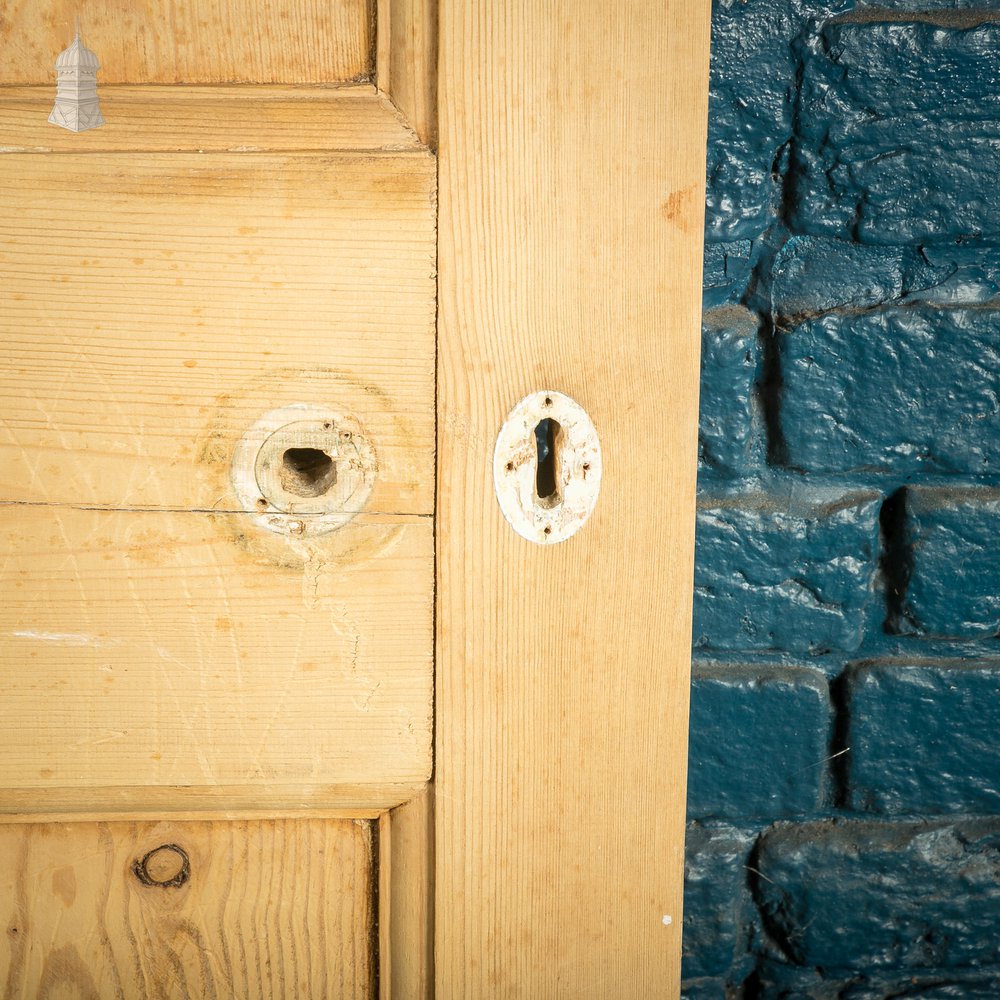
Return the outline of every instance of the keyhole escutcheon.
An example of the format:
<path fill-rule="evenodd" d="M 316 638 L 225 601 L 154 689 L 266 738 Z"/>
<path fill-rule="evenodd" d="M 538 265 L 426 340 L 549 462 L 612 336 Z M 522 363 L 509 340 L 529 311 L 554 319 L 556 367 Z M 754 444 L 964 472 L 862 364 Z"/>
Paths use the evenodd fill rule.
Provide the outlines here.
<path fill-rule="evenodd" d="M 601 449 L 595 428 L 586 411 L 572 398 L 554 389 L 531 393 L 512 409 L 499 432 L 494 453 L 494 481 L 497 498 L 504 517 L 519 535 L 539 545 L 567 540 L 582 527 L 596 505 L 601 479 Z"/>

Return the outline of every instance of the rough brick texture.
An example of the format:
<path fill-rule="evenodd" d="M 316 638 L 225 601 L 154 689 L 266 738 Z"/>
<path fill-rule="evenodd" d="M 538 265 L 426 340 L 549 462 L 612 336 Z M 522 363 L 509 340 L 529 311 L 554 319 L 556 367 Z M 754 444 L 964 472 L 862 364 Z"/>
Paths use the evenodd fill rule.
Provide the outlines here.
<path fill-rule="evenodd" d="M 1000 964 L 1000 818 L 949 823 L 900 823 L 828 822 L 777 827 L 763 836 L 758 852 L 754 888 L 769 934 L 787 961 L 795 965 L 830 968 L 916 968 Z"/>
<path fill-rule="evenodd" d="M 789 46 L 783 43 L 794 31 L 795 14 L 767 0 L 750 2 L 716 2 L 713 9 L 712 46 L 713 69 L 723 67 L 723 72 L 713 71 L 710 82 L 706 231 L 710 239 L 723 241 L 759 236 L 772 221 L 778 194 L 770 166 L 790 132 L 789 86 L 794 76 L 794 63 Z"/>
<path fill-rule="evenodd" d="M 1000 600 L 1000 175 L 1000 5 L 988 0 L 714 0 L 704 281 L 703 357 L 689 799 L 689 840 L 684 995 L 694 1000 L 867 1000 L 1000 997 Z"/>
<path fill-rule="evenodd" d="M 1000 813 L 1000 662 L 953 661 L 945 662 L 863 663 L 848 674 L 847 693 L 850 804 L 853 808 L 891 814 Z"/>
<path fill-rule="evenodd" d="M 749 925 L 750 897 L 745 863 L 752 843 L 752 835 L 730 826 L 704 826 L 695 824 L 688 827 L 686 842 L 686 863 L 684 897 L 683 978 L 709 977 L 727 973 L 738 958 L 740 950 L 746 951 L 746 929 Z"/>
<path fill-rule="evenodd" d="M 772 1000 L 887 1000 L 996 1000 L 1000 993 L 1000 969 L 965 969 L 909 970 L 905 973 L 842 969 L 797 969 L 776 963 L 763 963 L 759 975 L 755 977 L 751 995 Z M 732 993 L 725 1000 L 732 1000 Z"/>
<path fill-rule="evenodd" d="M 929 309 L 892 307 L 864 313 L 831 313 L 805 322 L 780 338 L 784 387 L 781 421 L 790 466 L 813 471 L 958 472 L 976 474 L 1000 472 L 1000 343 L 995 312 L 970 309 Z"/>
<path fill-rule="evenodd" d="M 949 24 L 954 27 L 975 25 L 992 16 L 996 16 L 991 10 L 992 0 L 878 0 L 878 3 L 863 3 L 859 6 L 858 17 L 866 15 L 865 7 L 873 8 L 868 15 L 877 20 L 882 20 L 887 12 L 902 14 L 911 12 L 922 18 L 934 18 L 934 23 Z M 954 19 L 944 20 L 950 11 L 957 15 Z"/>
<path fill-rule="evenodd" d="M 915 627 L 924 635 L 951 638 L 996 637 L 1000 632 L 1000 545 L 996 542 L 1000 528 L 1000 491 L 912 489 L 907 492 L 906 511 L 907 542 L 912 552 L 912 567 L 906 594 L 905 613 Z"/>
<path fill-rule="evenodd" d="M 873 246 L 820 237 L 792 236 L 776 251 L 768 284 L 772 308 L 786 327 L 835 309 L 851 314 L 888 306 L 909 305 L 1000 308 L 1000 249 L 987 245 L 948 244 L 940 247 Z M 723 287 L 721 275 L 718 294 L 736 285 Z"/>
<path fill-rule="evenodd" d="M 813 23 L 852 6 L 848 0 L 715 0 L 713 7 L 708 149 L 706 236 L 712 242 L 756 237 L 771 225 L 780 207 L 782 184 L 779 166 L 793 131 L 798 63 L 797 46 Z"/>
<path fill-rule="evenodd" d="M 809 653 L 828 649 L 855 650 L 860 643 L 877 560 L 879 500 L 870 494 L 789 502 L 788 497 L 748 495 L 735 504 L 704 498 L 697 516 L 694 637 L 697 649 L 777 649 Z"/>
<path fill-rule="evenodd" d="M 715 977 L 700 977 L 695 979 L 683 980 L 681 988 L 681 1000 L 731 1000 L 733 995 L 725 978 Z"/>
<path fill-rule="evenodd" d="M 813 814 L 824 805 L 827 781 L 824 763 L 829 751 L 831 712 L 828 682 L 819 671 L 790 667 L 695 665 L 693 670 L 689 751 L 688 808 L 692 816 L 743 819 L 750 817 L 773 819 Z"/>
<path fill-rule="evenodd" d="M 946 280 L 952 269 L 945 266 L 933 267 L 917 248 L 869 246 L 833 239 L 793 235 L 780 249 L 775 256 L 770 283 L 772 307 L 777 314 L 792 319 L 838 309 L 857 311 L 910 300 L 924 290 Z"/>
<path fill-rule="evenodd" d="M 706 311 L 721 306 L 739 304 L 748 290 L 752 274 L 752 263 L 754 256 L 754 243 L 750 239 L 724 243 L 706 244 L 704 250 L 703 283 L 703 304 Z"/>
<path fill-rule="evenodd" d="M 729 472 L 744 471 L 759 463 L 762 447 L 759 434 L 754 434 L 755 410 L 753 388 L 757 365 L 757 318 L 742 306 L 728 306 L 706 311 L 703 318 L 701 394 L 703 413 L 699 428 L 699 458 L 703 466 Z"/>
<path fill-rule="evenodd" d="M 797 232 L 853 238 L 865 243 L 943 243 L 961 236 L 1000 238 L 1000 147 L 995 140 L 1000 126 L 1000 23 L 986 23 L 966 30 L 948 29 L 929 21 L 828 23 L 812 44 L 804 65 L 792 179 L 794 186 L 792 226 Z"/>

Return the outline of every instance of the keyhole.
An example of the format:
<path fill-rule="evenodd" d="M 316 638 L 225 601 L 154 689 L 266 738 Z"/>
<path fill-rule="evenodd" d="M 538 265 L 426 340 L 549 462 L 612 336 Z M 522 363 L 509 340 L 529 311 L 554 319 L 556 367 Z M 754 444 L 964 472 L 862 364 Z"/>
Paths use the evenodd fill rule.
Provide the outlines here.
<path fill-rule="evenodd" d="M 318 497 L 327 492 L 337 482 L 337 471 L 336 464 L 326 452 L 313 448 L 290 448 L 284 452 L 278 480 L 286 491 L 300 497 Z"/>
<path fill-rule="evenodd" d="M 558 488 L 557 449 L 556 445 L 561 429 L 558 422 L 550 418 L 544 418 L 535 427 L 535 436 L 537 453 L 536 472 L 536 494 L 540 505 L 544 507 L 554 507 L 561 501 Z"/>

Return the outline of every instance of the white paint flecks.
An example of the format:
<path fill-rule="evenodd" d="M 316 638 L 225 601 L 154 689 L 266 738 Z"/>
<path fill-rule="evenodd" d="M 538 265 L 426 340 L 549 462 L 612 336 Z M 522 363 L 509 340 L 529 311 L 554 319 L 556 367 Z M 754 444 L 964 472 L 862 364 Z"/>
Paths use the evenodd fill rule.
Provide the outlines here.
<path fill-rule="evenodd" d="M 669 915 L 663 915 L 662 920 L 663 925 L 668 926 L 672 925 L 672 917 Z"/>
<path fill-rule="evenodd" d="M 558 391 L 540 391 L 523 398 L 511 411 L 501 429 L 496 442 L 493 467 L 496 495 L 505 518 L 519 535 L 540 545 L 567 540 L 581 528 L 596 506 L 602 475 L 601 449 L 595 428 L 588 415 L 575 400 Z M 540 497 L 538 491 L 539 450 L 535 430 L 546 419 L 559 426 L 553 440 L 555 491 L 549 497 Z"/>

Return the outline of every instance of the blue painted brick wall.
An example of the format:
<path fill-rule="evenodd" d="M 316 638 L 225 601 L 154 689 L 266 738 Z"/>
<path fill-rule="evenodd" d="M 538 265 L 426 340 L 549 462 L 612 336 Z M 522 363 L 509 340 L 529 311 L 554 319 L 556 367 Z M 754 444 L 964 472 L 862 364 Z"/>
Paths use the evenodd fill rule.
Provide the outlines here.
<path fill-rule="evenodd" d="M 754 837 L 753 833 L 726 825 L 692 824 L 687 833 L 687 866 L 685 886 L 686 902 L 699 917 L 684 934 L 683 951 L 684 976 L 688 978 L 725 977 L 747 952 L 746 929 L 749 925 L 751 900 L 745 865 Z"/>
<path fill-rule="evenodd" d="M 715 470 L 724 474 L 744 474 L 759 466 L 763 459 L 760 448 L 761 435 L 753 430 L 756 406 L 753 389 L 758 360 L 758 318 L 743 306 L 728 305 L 704 310 L 702 329 L 702 355 L 701 396 L 703 408 L 699 429 L 699 460 L 702 468 Z"/>
<path fill-rule="evenodd" d="M 815 813 L 824 806 L 830 790 L 825 767 L 816 763 L 824 758 L 831 738 L 832 713 L 829 686 L 822 672 L 802 667 L 695 663 L 692 673 L 691 714 L 689 752 L 693 765 L 689 776 L 688 807 L 693 816 L 710 818 L 771 820 Z"/>
<path fill-rule="evenodd" d="M 995 933 L 1000 905 L 1000 818 L 941 823 L 915 822 L 874 823 L 832 820 L 777 826 L 762 835 L 750 880 L 774 951 L 793 966 L 850 969 L 963 967 L 1000 964 L 1000 937 Z M 976 897 L 977 905 L 969 906 L 970 896 Z"/>
<path fill-rule="evenodd" d="M 779 347 L 784 388 L 780 419 L 790 466 L 810 472 L 897 473 L 934 472 L 980 474 L 1000 471 L 1000 436 L 995 425 L 998 406 L 996 373 L 1000 371 L 1000 341 L 996 334 L 996 313 L 991 310 L 893 306 L 857 309 L 847 306 L 800 323 L 781 336 Z"/>
<path fill-rule="evenodd" d="M 907 659 L 896 662 L 876 661 L 851 667 L 846 676 L 844 709 L 847 722 L 846 743 L 851 749 L 845 756 L 851 809 L 888 814 L 1000 813 L 1000 660 L 929 660 Z"/>
<path fill-rule="evenodd" d="M 688 814 L 689 824 L 683 976 L 689 1000 L 1000 998 L 1000 472 L 1000 2 L 981 0 L 714 0 L 706 213 L 702 391 Z"/>
<path fill-rule="evenodd" d="M 972 637 L 995 638 L 1000 634 L 1000 493 L 994 490 L 972 489 L 909 489 L 906 495 L 906 519 L 907 541 L 912 553 L 912 568 L 906 592 L 905 615 L 915 628 L 926 635 L 954 638 Z"/>
<path fill-rule="evenodd" d="M 724 498 L 703 495 L 699 502 L 696 537 L 694 642 L 696 649 L 821 651 L 829 649 L 852 650 L 859 646 L 877 564 L 879 496 L 869 493 L 817 493 L 801 498 L 775 491 L 764 494 L 747 492 Z"/>
<path fill-rule="evenodd" d="M 1000 44 L 1000 23 L 985 23 L 962 30 L 950 27 L 948 20 L 859 20 L 832 19 L 809 40 L 803 60 L 789 209 L 796 231 L 879 244 L 947 243 L 959 238 L 1000 236 L 1000 190 L 995 181 L 1000 164 L 1000 151 L 993 128 L 1000 115 L 1000 66 L 995 58 Z"/>

